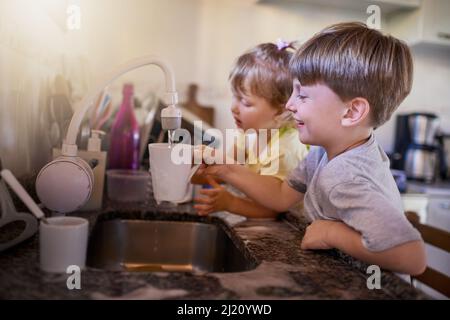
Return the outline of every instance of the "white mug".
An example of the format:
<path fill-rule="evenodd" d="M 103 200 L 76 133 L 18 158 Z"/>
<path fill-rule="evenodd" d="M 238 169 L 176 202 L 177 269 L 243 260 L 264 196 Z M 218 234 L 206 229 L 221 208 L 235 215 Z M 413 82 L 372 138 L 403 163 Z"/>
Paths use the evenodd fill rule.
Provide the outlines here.
<path fill-rule="evenodd" d="M 192 200 L 193 185 L 190 183 L 191 163 L 193 146 L 185 144 L 177 144 L 170 147 L 168 143 L 153 143 L 148 145 L 149 149 L 150 170 L 152 181 L 153 195 L 158 204 L 163 201 L 175 203 L 182 203 Z M 184 161 L 181 159 L 181 155 L 184 155 Z"/>
<path fill-rule="evenodd" d="M 70 265 L 76 265 L 82 270 L 85 266 L 88 238 L 88 220 L 78 217 L 64 217 L 52 217 L 45 220 L 49 223 L 41 222 L 40 227 L 40 264 L 41 270 L 48 272 L 58 272 L 65 273 Z"/>

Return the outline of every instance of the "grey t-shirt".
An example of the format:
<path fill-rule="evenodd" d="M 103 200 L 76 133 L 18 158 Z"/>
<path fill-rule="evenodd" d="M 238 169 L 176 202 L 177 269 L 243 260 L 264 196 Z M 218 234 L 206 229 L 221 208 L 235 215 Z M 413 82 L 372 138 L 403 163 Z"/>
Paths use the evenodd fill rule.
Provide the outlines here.
<path fill-rule="evenodd" d="M 304 209 L 307 216 L 312 220 L 322 219 L 342 221 L 357 231 L 362 234 L 363 245 L 370 251 L 382 251 L 407 242 L 422 239 L 419 233 L 409 222 L 405 216 L 400 195 L 389 168 L 389 159 L 372 135 L 366 143 L 339 155 L 329 161 L 324 149 L 320 147 L 313 147 L 305 159 L 289 175 L 286 180 L 289 186 L 300 192 L 305 193 L 304 202 Z"/>

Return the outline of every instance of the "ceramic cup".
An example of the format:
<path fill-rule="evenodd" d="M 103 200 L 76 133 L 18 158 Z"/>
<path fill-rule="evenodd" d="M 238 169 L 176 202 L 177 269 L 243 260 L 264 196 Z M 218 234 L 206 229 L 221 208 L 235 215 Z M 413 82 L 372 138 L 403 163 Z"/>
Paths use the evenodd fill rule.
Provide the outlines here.
<path fill-rule="evenodd" d="M 150 169 L 152 181 L 153 195 L 155 199 L 158 203 L 164 201 L 175 203 L 180 203 L 192 200 L 193 187 L 189 180 L 192 164 L 192 158 L 193 146 L 185 144 L 177 144 L 170 148 L 168 143 L 154 143 L 149 145 L 149 153 Z"/>
<path fill-rule="evenodd" d="M 68 266 L 75 265 L 83 269 L 85 266 L 88 238 L 88 227 L 89 223 L 86 219 L 78 217 L 53 217 L 47 219 L 48 223 L 40 223 L 40 264 L 41 270 L 48 272 L 66 272 Z"/>

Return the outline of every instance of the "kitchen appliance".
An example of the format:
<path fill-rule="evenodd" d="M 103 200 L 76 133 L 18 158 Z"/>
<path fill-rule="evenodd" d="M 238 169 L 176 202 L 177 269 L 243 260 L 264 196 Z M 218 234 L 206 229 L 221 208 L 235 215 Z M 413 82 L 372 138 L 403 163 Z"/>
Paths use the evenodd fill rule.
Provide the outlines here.
<path fill-rule="evenodd" d="M 450 161 L 450 133 L 444 133 L 440 132 L 442 133 L 437 137 L 439 142 L 440 148 L 440 159 L 439 159 L 443 165 L 441 165 L 440 172 L 442 178 L 445 179 L 449 180 L 450 178 L 450 165 L 449 167 Z"/>
<path fill-rule="evenodd" d="M 408 115 L 402 114 L 396 116 L 395 133 L 394 150 L 391 156 L 391 168 L 398 170 L 404 170 L 405 157 L 407 148 L 410 143 L 410 138 L 408 120 Z"/>
<path fill-rule="evenodd" d="M 410 134 L 410 139 L 412 143 L 419 145 L 426 145 L 430 146 L 435 145 L 435 139 L 437 131 L 439 124 L 439 119 L 436 115 L 429 113 L 413 113 L 408 115 L 408 123 Z"/>
<path fill-rule="evenodd" d="M 408 148 L 406 153 L 405 164 L 405 171 L 408 179 L 416 180 L 426 182 L 433 182 L 435 178 L 435 173 L 436 167 L 438 160 L 438 148 L 434 146 L 425 145 L 411 144 Z"/>
<path fill-rule="evenodd" d="M 396 123 L 396 132 L 394 150 L 392 157 L 392 169 L 405 170 L 408 179 L 412 180 L 416 180 L 429 183 L 435 181 L 437 172 L 439 172 L 441 178 L 446 178 L 447 165 L 443 153 L 443 146 L 437 139 L 437 134 L 439 127 L 439 119 L 436 114 L 415 112 L 417 113 L 406 114 L 397 116 Z"/>

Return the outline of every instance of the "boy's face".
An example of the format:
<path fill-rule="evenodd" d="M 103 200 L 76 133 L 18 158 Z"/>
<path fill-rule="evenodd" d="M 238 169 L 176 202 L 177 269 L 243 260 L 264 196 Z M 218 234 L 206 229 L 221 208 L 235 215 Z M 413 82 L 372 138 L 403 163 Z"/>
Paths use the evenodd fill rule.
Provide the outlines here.
<path fill-rule="evenodd" d="M 233 117 L 237 126 L 245 131 L 248 129 L 268 129 L 273 127 L 274 123 L 274 118 L 277 113 L 277 110 L 269 104 L 269 102 L 265 99 L 250 93 L 238 95 L 233 95 L 233 97 L 231 109 Z"/>
<path fill-rule="evenodd" d="M 286 105 L 286 108 L 293 113 L 293 116 L 297 123 L 301 143 L 314 145 L 327 146 L 331 144 L 339 138 L 342 127 L 341 120 L 347 109 L 343 101 L 327 86 L 323 84 L 317 84 L 309 86 L 302 86 L 298 79 L 293 80 L 293 91 L 291 96 Z"/>

